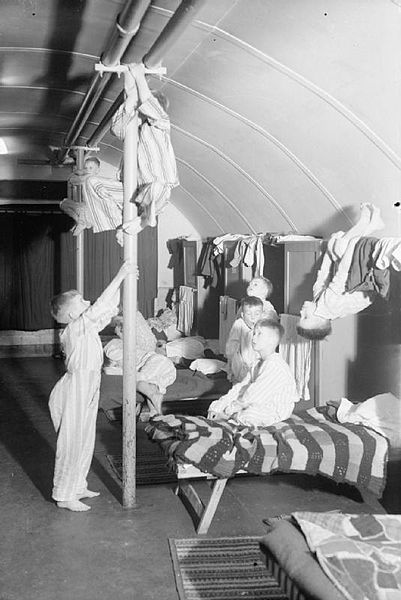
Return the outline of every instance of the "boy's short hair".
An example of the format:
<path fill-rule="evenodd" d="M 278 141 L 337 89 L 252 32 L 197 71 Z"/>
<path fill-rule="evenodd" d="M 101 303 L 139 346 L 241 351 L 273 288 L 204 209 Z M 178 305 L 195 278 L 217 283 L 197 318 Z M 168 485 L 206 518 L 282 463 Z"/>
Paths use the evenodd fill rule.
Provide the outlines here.
<path fill-rule="evenodd" d="M 88 162 L 94 162 L 100 169 L 101 163 L 98 157 L 94 156 L 90 156 L 85 159 L 84 164 L 85 164 Z"/>
<path fill-rule="evenodd" d="M 273 330 L 277 333 L 278 341 L 280 342 L 284 334 L 284 329 L 283 327 L 277 320 L 273 319 L 266 318 L 262 318 L 256 322 L 255 327 L 269 328 L 269 329 Z"/>
<path fill-rule="evenodd" d="M 242 299 L 241 304 L 241 309 L 242 311 L 244 307 L 259 307 L 263 309 L 263 301 L 259 298 L 255 296 L 247 296 Z"/>
<path fill-rule="evenodd" d="M 70 300 L 75 296 L 81 294 L 76 290 L 71 290 L 64 292 L 60 293 L 53 297 L 50 302 L 50 311 L 52 316 L 57 320 L 63 322 L 63 317 L 67 316 L 66 312 L 66 308 Z"/>
<path fill-rule="evenodd" d="M 312 340 L 322 340 L 332 333 L 332 328 L 331 323 L 328 319 L 327 323 L 323 323 L 320 327 L 308 328 L 304 328 L 302 325 L 298 324 L 296 328 L 299 335 L 307 339 Z"/>
<path fill-rule="evenodd" d="M 266 298 L 270 297 L 272 295 L 273 291 L 273 285 L 271 281 L 269 279 L 262 276 L 258 276 L 253 279 L 259 280 L 263 282 L 266 288 Z"/>

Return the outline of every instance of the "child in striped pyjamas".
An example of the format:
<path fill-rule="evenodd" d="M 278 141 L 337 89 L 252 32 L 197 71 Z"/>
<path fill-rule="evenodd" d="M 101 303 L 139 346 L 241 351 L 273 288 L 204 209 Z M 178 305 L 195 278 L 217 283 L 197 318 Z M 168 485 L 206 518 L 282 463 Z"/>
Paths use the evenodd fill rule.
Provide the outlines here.
<path fill-rule="evenodd" d="M 60 337 L 65 357 L 66 372 L 54 387 L 50 395 L 49 406 L 52 421 L 57 433 L 57 443 L 52 496 L 58 507 L 77 512 L 87 511 L 91 508 L 80 500 L 100 495 L 88 489 L 86 479 L 90 466 L 94 450 L 96 421 L 98 406 L 101 371 L 103 360 L 103 350 L 99 333 L 118 312 L 119 296 L 119 287 L 127 275 L 137 270 L 129 262 L 125 262 L 109 285 L 92 306 L 78 291 L 72 290 L 56 295 L 51 302 L 51 312 L 56 321 L 66 325 Z"/>

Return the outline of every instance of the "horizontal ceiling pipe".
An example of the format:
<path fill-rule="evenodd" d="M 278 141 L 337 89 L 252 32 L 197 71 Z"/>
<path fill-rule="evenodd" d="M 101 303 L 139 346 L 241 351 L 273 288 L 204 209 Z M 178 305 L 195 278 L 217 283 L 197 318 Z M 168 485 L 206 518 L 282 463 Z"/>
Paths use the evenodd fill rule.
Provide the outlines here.
<path fill-rule="evenodd" d="M 104 51 L 101 56 L 101 62 L 106 66 L 113 66 L 117 64 L 125 52 L 130 42 L 138 30 L 142 19 L 146 11 L 150 4 L 150 0 L 127 0 L 127 1 L 122 11 L 117 18 L 115 26 Z M 63 146 L 64 146 L 59 155 L 59 161 L 62 162 L 65 158 L 68 152 L 68 148 L 74 144 L 86 123 L 108 82 L 112 74 L 107 72 L 101 76 L 100 73 L 95 73 L 92 78 L 90 85 L 76 116 L 65 138 Z"/>
<path fill-rule="evenodd" d="M 186 29 L 194 19 L 196 15 L 206 2 L 206 0 L 182 0 L 182 1 L 150 49 L 145 55 L 142 60 L 145 66 L 149 68 L 154 68 L 160 65 L 161 61 L 167 53 L 179 39 Z"/>
<path fill-rule="evenodd" d="M 175 44 L 207 0 L 182 0 L 182 1 L 150 49 L 144 56 L 142 60 L 143 64 L 149 69 L 158 67 L 165 56 L 172 48 Z M 89 139 L 88 146 L 97 145 L 107 132 L 110 126 L 110 122 L 114 114 L 124 101 L 124 92 L 121 92 L 117 97 L 108 111 Z"/>

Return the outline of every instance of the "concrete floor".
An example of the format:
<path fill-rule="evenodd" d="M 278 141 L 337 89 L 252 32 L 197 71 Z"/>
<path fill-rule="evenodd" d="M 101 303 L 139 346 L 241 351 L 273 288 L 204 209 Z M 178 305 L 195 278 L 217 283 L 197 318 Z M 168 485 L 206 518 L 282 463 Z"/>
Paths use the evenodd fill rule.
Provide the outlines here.
<path fill-rule="evenodd" d="M 178 600 L 168 545 L 168 538 L 196 537 L 192 521 L 178 498 L 173 494 L 173 485 L 141 486 L 137 488 L 137 509 L 129 510 L 122 509 L 120 484 L 109 467 L 106 454 L 119 454 L 121 446 L 121 428 L 107 420 L 103 413 L 99 412 L 96 449 L 89 480 L 90 488 L 101 492 L 101 497 L 88 501 L 93 510 L 79 514 L 57 508 L 50 498 L 54 458 L 55 438 L 47 407 L 48 394 L 63 370 L 62 361 L 49 358 L 0 359 L 0 423 L 1 433 L 0 456 L 1 467 L 0 476 L 1 512 L 0 560 L 1 564 L 0 600 L 121 600 Z M 370 512 L 357 493 L 344 486 L 340 489 L 330 481 L 294 475 L 275 475 L 267 478 L 255 477 L 233 479 L 228 485 L 207 536 L 263 535 L 265 531 L 262 518 L 296 510 L 326 511 L 338 508 L 346 512 Z M 207 485 L 200 481 L 200 489 Z"/>

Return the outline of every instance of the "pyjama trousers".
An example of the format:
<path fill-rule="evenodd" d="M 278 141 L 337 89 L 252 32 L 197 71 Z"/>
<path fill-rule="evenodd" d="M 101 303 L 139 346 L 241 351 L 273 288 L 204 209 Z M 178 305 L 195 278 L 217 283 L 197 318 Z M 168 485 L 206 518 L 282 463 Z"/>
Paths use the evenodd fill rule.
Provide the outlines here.
<path fill-rule="evenodd" d="M 94 450 L 100 383 L 100 372 L 94 371 L 75 371 L 67 372 L 57 383 L 50 394 L 49 407 L 52 421 L 57 434 L 57 441 L 52 498 L 57 501 L 71 501 L 88 488 L 86 479 L 92 459 Z"/>

